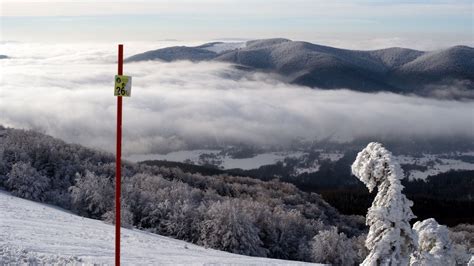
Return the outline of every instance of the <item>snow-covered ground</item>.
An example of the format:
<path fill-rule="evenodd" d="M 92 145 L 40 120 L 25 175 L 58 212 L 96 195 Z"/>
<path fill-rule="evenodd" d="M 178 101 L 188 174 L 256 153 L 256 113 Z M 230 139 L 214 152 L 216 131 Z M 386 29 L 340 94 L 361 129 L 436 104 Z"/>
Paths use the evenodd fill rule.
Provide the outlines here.
<path fill-rule="evenodd" d="M 204 48 L 203 49 L 217 53 L 226 52 L 224 51 L 229 51 L 245 47 L 246 46 L 246 42 L 221 42 L 219 43 L 214 43 L 213 45 L 207 46 Z"/>
<path fill-rule="evenodd" d="M 320 167 L 319 163 L 316 161 L 314 161 L 311 165 L 304 167 L 295 167 L 294 170 L 294 174 L 295 176 L 300 175 L 304 173 L 311 173 L 318 172 Z"/>
<path fill-rule="evenodd" d="M 261 166 L 265 165 L 274 164 L 279 161 L 283 161 L 284 158 L 298 156 L 300 153 L 284 153 L 272 152 L 270 153 L 262 153 L 250 158 L 241 158 L 237 159 L 228 157 L 228 156 L 224 157 L 222 165 L 224 169 L 229 169 L 238 168 L 246 170 L 259 168 Z"/>
<path fill-rule="evenodd" d="M 294 176 L 304 173 L 312 173 L 318 171 L 322 161 L 328 160 L 332 162 L 336 162 L 342 158 L 345 153 L 339 152 L 327 152 L 323 150 L 315 150 L 319 153 L 319 157 L 308 161 L 308 153 L 299 151 L 273 152 L 261 153 L 249 158 L 233 158 L 228 155 L 223 155 L 220 150 L 184 150 L 162 154 L 156 154 L 134 155 L 129 156 L 125 159 L 136 162 L 147 160 L 163 160 L 179 162 L 186 162 L 198 165 L 204 165 L 208 164 L 217 166 L 226 169 L 240 168 L 246 170 L 259 168 L 261 166 L 274 164 L 278 162 L 284 162 L 285 158 L 294 158 L 300 162 L 294 167 Z M 425 154 L 418 157 L 407 155 L 401 155 L 395 156 L 401 164 L 406 164 L 420 166 L 420 169 L 410 169 L 406 174 L 410 180 L 425 179 L 429 176 L 447 172 L 451 170 L 474 170 L 474 163 L 461 160 L 458 156 L 474 156 L 474 151 L 454 154 Z"/>
<path fill-rule="evenodd" d="M 126 159 L 135 162 L 143 161 L 148 160 L 164 160 L 178 162 L 184 162 L 188 160 L 193 162 L 197 162 L 199 158 L 202 154 L 217 154 L 221 151 L 217 150 L 212 150 L 201 149 L 197 150 L 186 150 L 176 151 L 165 154 L 134 154 L 126 157 Z"/>
<path fill-rule="evenodd" d="M 14 197 L 4 191 L 0 191 L 0 265 L 37 264 L 73 264 L 87 265 L 96 264 L 104 264 L 113 265 L 114 259 L 114 227 L 101 221 L 81 217 L 64 210 L 52 206 Z M 243 256 L 201 247 L 178 240 L 134 229 L 126 229 L 122 228 L 122 264 L 127 265 L 258 265 L 297 265 L 304 264 L 299 262 L 279 260 Z"/>
<path fill-rule="evenodd" d="M 133 155 L 126 157 L 126 159 L 135 162 L 147 160 L 163 160 L 179 162 L 190 162 L 199 165 L 210 163 L 208 160 L 202 158 L 203 155 L 212 155 L 216 157 L 211 164 L 216 165 L 225 169 L 231 169 L 238 168 L 246 170 L 259 168 L 260 166 L 274 164 L 288 157 L 300 157 L 304 154 L 301 152 L 271 152 L 259 154 L 248 158 L 233 158 L 229 156 L 221 155 L 219 150 L 184 150 L 182 151 L 171 152 L 167 154 L 147 154 Z"/>
<path fill-rule="evenodd" d="M 474 170 L 474 163 L 467 162 L 453 157 L 451 159 L 449 154 L 424 154 L 420 157 L 406 156 L 408 155 L 396 156 L 396 157 L 401 164 L 413 164 L 419 166 L 426 167 L 426 170 L 411 170 L 406 174 L 410 180 L 425 179 L 429 176 L 436 175 L 442 173 L 448 172 L 452 170 Z M 460 153 L 457 155 L 473 156 L 471 151 L 464 153 Z"/>
<path fill-rule="evenodd" d="M 318 157 L 322 160 L 330 160 L 331 162 L 335 162 L 341 159 L 344 155 L 345 154 L 338 152 L 340 153 L 335 152 L 325 153 L 325 152 L 321 150 L 320 153 L 320 157 Z"/>

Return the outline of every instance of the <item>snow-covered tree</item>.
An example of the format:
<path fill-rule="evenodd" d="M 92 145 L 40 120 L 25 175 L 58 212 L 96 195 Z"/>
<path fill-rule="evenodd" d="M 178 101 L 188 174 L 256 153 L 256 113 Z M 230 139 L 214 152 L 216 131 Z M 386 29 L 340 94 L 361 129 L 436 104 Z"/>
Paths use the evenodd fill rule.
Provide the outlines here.
<path fill-rule="evenodd" d="M 133 228 L 133 215 L 131 211 L 130 212 L 130 208 L 122 199 L 120 214 L 121 212 L 121 227 L 128 228 Z M 116 219 L 116 215 L 115 208 L 111 210 L 106 212 L 102 217 L 104 221 L 111 224 L 115 224 Z"/>
<path fill-rule="evenodd" d="M 418 250 L 413 253 L 410 261 L 410 265 L 417 266 L 431 265 L 434 266 L 444 266 L 455 265 L 455 261 L 453 257 L 452 243 L 449 236 L 449 232 L 446 226 L 440 225 L 432 218 L 414 223 L 413 228 L 418 237 Z"/>
<path fill-rule="evenodd" d="M 0 186 L 4 186 L 4 183 L 7 179 L 8 170 L 7 165 L 6 159 L 4 153 L 5 155 L 5 147 L 0 145 Z M 2 129 L 0 125 L 0 133 Z"/>
<path fill-rule="evenodd" d="M 362 235 L 352 237 L 351 239 L 352 245 L 356 254 L 356 263 L 358 264 L 362 263 L 369 253 L 365 245 L 365 241 L 367 236 L 366 234 L 362 234 Z"/>
<path fill-rule="evenodd" d="M 74 207 L 81 213 L 85 213 L 95 218 L 99 218 L 108 211 L 113 209 L 114 203 L 114 185 L 110 179 L 104 176 L 98 176 L 87 170 L 85 175 L 77 175 L 75 186 L 70 187 L 70 191 Z"/>
<path fill-rule="evenodd" d="M 352 242 L 344 233 L 338 233 L 337 227 L 333 227 L 329 230 L 322 230 L 315 236 L 311 242 L 311 254 L 312 258 L 315 262 L 322 263 L 329 263 L 335 265 L 354 265 L 357 255 L 355 250 L 353 249 Z"/>
<path fill-rule="evenodd" d="M 6 186 L 12 193 L 14 195 L 28 199 L 34 200 L 38 200 L 43 201 L 45 198 L 44 192 L 48 190 L 49 186 L 49 180 L 38 172 L 30 163 L 18 162 L 13 165 L 11 171 L 7 175 Z"/>
<path fill-rule="evenodd" d="M 411 210 L 412 202 L 406 198 L 402 191 L 404 187 L 401 183 L 401 179 L 404 177 L 403 172 L 399 164 L 390 152 L 379 143 L 372 142 L 368 144 L 366 148 L 359 152 L 355 161 L 352 166 L 352 173 L 362 181 L 371 193 L 377 186 L 378 192 L 372 205 L 369 209 L 366 218 L 366 223 L 370 227 L 366 242 L 369 254 L 361 265 L 408 265 L 410 254 L 415 250 L 417 242 L 416 237 L 411 228 L 409 221 L 415 217 Z"/>
<path fill-rule="evenodd" d="M 309 243 L 311 239 L 316 233 L 321 224 L 308 224 L 305 220 L 301 212 L 296 210 L 286 210 L 279 206 L 268 216 L 262 218 L 268 220 L 267 223 L 271 228 L 265 228 L 264 232 L 266 235 L 263 239 L 268 244 L 269 254 L 275 257 L 286 259 L 293 258 L 303 259 L 309 257 L 311 252 L 310 251 Z"/>
<path fill-rule="evenodd" d="M 474 225 L 470 224 L 460 224 L 454 227 L 449 228 L 449 236 L 452 242 L 453 256 L 457 265 L 465 265 L 474 266 L 474 260 L 472 260 L 473 265 L 468 264 L 472 257 L 474 257 Z"/>
<path fill-rule="evenodd" d="M 241 207 L 239 201 L 225 200 L 227 201 L 213 203 L 209 208 L 206 219 L 202 222 L 201 229 L 201 243 L 207 247 L 216 248 L 222 250 L 246 255 L 261 256 L 266 256 L 266 251 L 262 246 L 263 244 L 259 237 L 259 228 L 255 226 L 251 218 Z"/>

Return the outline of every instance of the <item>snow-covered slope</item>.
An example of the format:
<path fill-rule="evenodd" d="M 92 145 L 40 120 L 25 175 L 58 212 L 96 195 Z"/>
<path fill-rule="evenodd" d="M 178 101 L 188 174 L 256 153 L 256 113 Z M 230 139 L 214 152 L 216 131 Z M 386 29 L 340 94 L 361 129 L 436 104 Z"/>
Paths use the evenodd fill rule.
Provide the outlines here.
<path fill-rule="evenodd" d="M 371 57 L 375 58 L 379 60 L 387 67 L 391 69 L 392 68 L 398 67 L 414 60 L 424 54 L 425 52 L 409 49 L 397 47 L 393 47 L 391 48 L 376 50 L 369 52 Z"/>
<path fill-rule="evenodd" d="M 391 81 L 401 87 L 412 87 L 419 86 L 419 84 L 436 83 L 444 84 L 452 89 L 474 89 L 474 48 L 466 46 L 456 46 L 443 50 L 426 53 L 418 57 L 414 60 L 403 65 L 395 69 L 391 75 Z M 461 86 L 460 81 L 465 85 Z"/>
<path fill-rule="evenodd" d="M 474 70 L 474 48 L 466 46 L 455 46 L 444 50 L 443 50 L 426 53 L 418 57 L 414 60 L 403 65 L 400 69 L 400 71 L 416 73 L 416 74 L 423 73 L 427 73 L 437 75 L 447 74 L 465 76 L 471 75 Z"/>
<path fill-rule="evenodd" d="M 0 190 L 0 265 L 21 264 L 27 263 L 38 264 L 80 264 L 90 265 L 94 263 L 113 265 L 114 259 L 114 227 L 101 221 L 81 217 L 58 208 L 11 196 L 5 192 Z M 244 256 L 208 249 L 181 241 L 142 231 L 122 228 L 122 264 L 127 265 L 206 265 L 299 265 L 304 263 Z"/>
<path fill-rule="evenodd" d="M 234 42 L 230 43 L 222 42 L 213 42 L 194 47 L 178 46 L 168 47 L 160 49 L 150 51 L 132 56 L 126 59 L 126 62 L 142 61 L 155 60 L 161 60 L 167 62 L 182 60 L 197 61 L 210 60 L 218 56 L 219 54 L 245 47 L 245 42 Z"/>
<path fill-rule="evenodd" d="M 141 61 L 156 60 L 160 60 L 168 62 L 173 61 L 182 60 L 197 61 L 208 60 L 213 58 L 218 55 L 212 51 L 204 49 L 192 47 L 178 46 L 173 47 L 169 47 L 156 50 L 150 51 L 132 56 L 126 59 L 126 62 Z"/>
<path fill-rule="evenodd" d="M 211 42 L 213 43 L 208 43 L 195 47 L 198 48 L 204 49 L 206 50 L 217 53 L 221 53 L 237 49 L 242 48 L 246 46 L 246 42 Z"/>

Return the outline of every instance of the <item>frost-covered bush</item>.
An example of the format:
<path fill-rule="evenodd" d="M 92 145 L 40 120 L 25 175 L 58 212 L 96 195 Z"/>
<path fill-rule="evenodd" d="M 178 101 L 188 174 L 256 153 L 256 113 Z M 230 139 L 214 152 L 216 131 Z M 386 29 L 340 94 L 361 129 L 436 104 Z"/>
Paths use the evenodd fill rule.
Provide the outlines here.
<path fill-rule="evenodd" d="M 140 173 L 124 179 L 123 192 L 124 201 L 129 205 L 134 218 L 134 225 L 139 228 L 143 228 L 153 232 L 193 242 L 197 241 L 199 237 L 199 223 L 202 219 L 202 211 L 200 206 L 203 196 L 202 191 L 193 188 L 181 182 L 166 180 L 162 176 Z"/>
<path fill-rule="evenodd" d="M 85 175 L 77 175 L 75 185 L 70 188 L 70 191 L 73 203 L 73 207 L 79 212 L 98 219 L 108 211 L 113 209 L 114 203 L 114 184 L 110 179 L 104 176 L 98 176 L 87 170 Z"/>
<path fill-rule="evenodd" d="M 231 200 L 212 203 L 201 224 L 201 236 L 200 241 L 204 246 L 240 254 L 256 256 L 266 256 L 266 250 L 262 247 L 263 244 L 259 237 L 259 229 L 255 224 L 252 217 L 242 209 L 242 206 L 239 201 Z"/>
<path fill-rule="evenodd" d="M 65 265 L 85 265 L 82 259 L 75 256 L 68 256 L 52 254 L 39 253 L 20 247 L 10 246 L 7 244 L 0 244 L 0 265 Z"/>
<path fill-rule="evenodd" d="M 264 240 L 271 256 L 286 259 L 297 258 L 301 260 L 307 260 L 310 256 L 310 248 L 309 243 L 313 236 L 323 227 L 322 223 L 309 220 L 307 220 L 301 212 L 297 210 L 286 210 L 279 206 L 278 206 L 266 217 L 267 225 L 262 228 L 267 228 Z"/>
<path fill-rule="evenodd" d="M 314 262 L 323 263 L 327 263 L 335 265 L 354 265 L 357 257 L 356 251 L 353 248 L 351 240 L 343 233 L 338 233 L 337 228 L 333 227 L 328 230 L 322 230 L 315 236 L 311 242 L 311 252 L 312 258 Z"/>
<path fill-rule="evenodd" d="M 49 182 L 48 178 L 40 174 L 30 163 L 18 162 L 13 165 L 10 172 L 7 175 L 7 179 L 5 183 L 6 187 L 10 190 L 12 194 L 23 198 L 40 201 L 44 201 L 45 197 L 45 193 L 49 187 Z"/>
<path fill-rule="evenodd" d="M 133 215 L 131 211 L 130 212 L 130 207 L 122 201 L 122 205 L 120 211 L 121 222 L 120 220 L 121 227 L 128 228 L 133 228 Z M 116 219 L 116 215 L 115 208 L 113 208 L 113 209 L 106 212 L 102 217 L 102 219 L 106 222 L 111 224 L 115 224 Z"/>
<path fill-rule="evenodd" d="M 453 252 L 455 261 L 457 265 L 466 265 L 474 255 L 474 225 L 468 224 L 460 224 L 450 229 L 449 236 L 453 243 Z"/>
<path fill-rule="evenodd" d="M 4 186 L 5 181 L 7 180 L 7 176 L 6 176 L 9 171 L 7 168 L 7 164 L 5 156 L 5 147 L 1 146 L 0 147 L 0 186 Z M 2 129 L 2 128 L 0 125 L 0 133 Z"/>
<path fill-rule="evenodd" d="M 401 168 L 399 164 L 389 151 L 384 148 L 380 143 L 368 143 L 366 148 L 359 152 L 355 161 L 352 165 L 352 173 L 362 181 L 366 185 L 371 193 L 376 187 L 378 191 L 372 205 L 367 212 L 366 223 L 370 227 L 366 242 L 369 254 L 361 265 L 408 265 L 410 254 L 416 249 L 416 236 L 412 231 L 409 221 L 415 217 L 411 210 L 412 202 L 406 198 L 402 191 L 404 187 L 401 183 L 401 180 L 404 176 Z"/>
<path fill-rule="evenodd" d="M 356 258 L 355 262 L 358 264 L 362 263 L 367 256 L 368 256 L 369 252 L 365 245 L 366 238 L 367 236 L 366 234 L 362 234 L 362 235 L 352 237 L 351 239 L 353 248 L 356 253 Z"/>
<path fill-rule="evenodd" d="M 453 253 L 451 240 L 449 237 L 449 231 L 446 226 L 439 225 L 434 218 L 430 218 L 420 222 L 420 220 L 413 225 L 414 232 L 418 235 L 418 249 L 411 255 L 410 265 L 419 266 L 429 265 L 436 266 L 444 266 L 455 265 L 455 261 L 453 257 Z"/>

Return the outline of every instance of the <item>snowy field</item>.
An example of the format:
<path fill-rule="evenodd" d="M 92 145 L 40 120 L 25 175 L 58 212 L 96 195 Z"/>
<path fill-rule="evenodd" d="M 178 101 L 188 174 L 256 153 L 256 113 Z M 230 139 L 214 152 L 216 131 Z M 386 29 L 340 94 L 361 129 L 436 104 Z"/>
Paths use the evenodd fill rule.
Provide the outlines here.
<path fill-rule="evenodd" d="M 101 221 L 81 217 L 64 210 L 51 206 L 11 196 L 6 192 L 0 190 L 0 265 L 35 264 L 87 265 L 98 264 L 114 265 L 114 226 L 106 224 Z M 127 265 L 301 265 L 306 263 L 243 256 L 205 248 L 170 238 L 138 230 L 122 229 L 122 264 Z"/>
<path fill-rule="evenodd" d="M 395 156 L 401 164 L 414 164 L 420 166 L 426 167 L 426 170 L 422 171 L 418 170 L 413 170 L 409 171 L 408 176 L 409 180 L 419 180 L 417 179 L 425 180 L 429 176 L 435 175 L 448 172 L 452 170 L 474 170 L 474 163 L 467 162 L 459 159 L 454 158 L 450 158 L 451 154 L 424 154 L 420 157 L 406 156 Z M 462 153 L 458 153 L 458 155 L 463 156 L 473 156 L 473 152 L 466 152 Z"/>
<path fill-rule="evenodd" d="M 229 51 L 245 47 L 246 46 L 246 42 L 220 42 L 209 45 L 202 47 L 203 49 L 214 52 L 219 53 L 226 51 Z"/>
<path fill-rule="evenodd" d="M 320 162 L 324 160 L 335 162 L 339 160 L 343 157 L 344 153 L 340 152 L 326 152 L 322 150 L 316 150 L 320 153 L 319 158 L 313 161 L 306 161 L 304 157 L 309 155 L 307 152 L 295 151 L 261 153 L 249 158 L 233 158 L 227 155 L 220 154 L 220 150 L 203 150 L 186 150 L 171 152 L 167 154 L 146 154 L 132 155 L 125 158 L 131 161 L 136 162 L 148 160 L 162 160 L 178 162 L 186 162 L 198 165 L 203 165 L 210 164 L 218 166 L 224 169 L 230 169 L 239 168 L 245 170 L 256 169 L 264 165 L 270 165 L 279 162 L 283 162 L 285 158 L 291 158 L 298 159 L 301 163 L 294 168 L 294 176 L 304 173 L 310 173 L 319 171 Z M 412 169 L 406 173 L 410 180 L 425 179 L 429 176 L 447 172 L 451 170 L 474 170 L 474 163 L 461 160 L 452 154 L 424 154 L 421 156 L 416 157 L 408 155 L 401 155 L 395 156 L 401 164 L 409 164 L 423 167 L 427 167 L 424 171 Z M 459 156 L 474 156 L 474 152 L 464 152 L 456 154 Z M 210 155 L 212 160 L 206 159 L 206 155 Z"/>
<path fill-rule="evenodd" d="M 191 162 L 197 165 L 202 165 L 209 162 L 201 159 L 201 155 L 211 155 L 215 156 L 214 164 L 223 168 L 224 169 L 232 169 L 239 168 L 244 170 L 255 169 L 265 165 L 274 164 L 288 157 L 300 157 L 304 154 L 298 151 L 290 152 L 271 152 L 259 154 L 248 158 L 232 158 L 229 156 L 220 155 L 220 150 L 185 150 L 181 151 L 171 152 L 167 154 L 147 154 L 131 155 L 125 159 L 135 162 L 150 160 L 162 160 L 178 162 Z"/>

